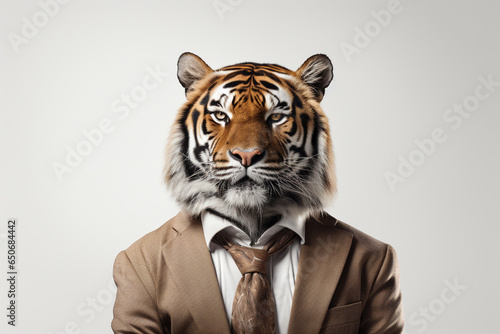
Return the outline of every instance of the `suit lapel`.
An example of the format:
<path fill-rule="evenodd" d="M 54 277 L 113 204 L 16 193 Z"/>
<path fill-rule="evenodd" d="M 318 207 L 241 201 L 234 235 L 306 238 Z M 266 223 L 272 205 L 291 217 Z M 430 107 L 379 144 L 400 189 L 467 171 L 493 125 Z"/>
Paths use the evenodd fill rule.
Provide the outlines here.
<path fill-rule="evenodd" d="M 299 260 L 298 270 L 293 299 L 288 333 L 315 333 L 319 332 L 331 300 L 343 270 L 352 242 L 352 233 L 333 228 L 337 219 L 326 215 L 321 223 L 311 217 L 306 224 L 306 243 L 301 246 Z"/>
<path fill-rule="evenodd" d="M 186 303 L 197 327 L 203 332 L 229 333 L 229 327 L 225 310 L 210 253 L 206 245 L 200 221 L 192 218 L 187 213 L 181 213 L 176 217 L 177 219 L 173 227 L 178 236 L 163 248 L 163 252 L 168 269 L 171 273 L 179 292 L 186 297 Z"/>

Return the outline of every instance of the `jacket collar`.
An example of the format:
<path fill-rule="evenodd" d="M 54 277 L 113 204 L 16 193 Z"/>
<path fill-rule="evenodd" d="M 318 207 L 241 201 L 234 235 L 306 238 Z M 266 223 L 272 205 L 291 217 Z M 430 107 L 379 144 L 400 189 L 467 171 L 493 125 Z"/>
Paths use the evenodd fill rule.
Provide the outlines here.
<path fill-rule="evenodd" d="M 319 219 L 310 218 L 306 225 L 306 243 L 301 246 L 296 283 L 294 292 L 288 333 L 315 333 L 319 332 L 335 290 L 341 275 L 351 247 L 353 235 L 349 232 L 334 228 L 338 220 L 326 214 Z"/>
<path fill-rule="evenodd" d="M 176 218 L 172 227 L 178 235 L 163 247 L 162 251 L 168 268 L 180 293 L 186 297 L 185 301 L 191 315 L 200 332 L 226 333 L 230 332 L 224 306 L 210 254 L 205 242 L 201 223 L 198 218 L 194 218 L 182 211 Z"/>

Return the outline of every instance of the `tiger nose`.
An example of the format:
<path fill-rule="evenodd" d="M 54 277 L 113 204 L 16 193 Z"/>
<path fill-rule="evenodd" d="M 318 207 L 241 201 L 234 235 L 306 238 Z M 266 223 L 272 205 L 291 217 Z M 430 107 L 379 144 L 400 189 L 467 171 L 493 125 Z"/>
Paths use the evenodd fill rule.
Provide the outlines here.
<path fill-rule="evenodd" d="M 238 161 L 245 167 L 249 167 L 262 159 L 264 156 L 263 152 L 262 152 L 257 149 L 255 149 L 250 151 L 238 149 L 234 149 L 231 151 L 229 151 L 229 155 L 234 159 Z"/>

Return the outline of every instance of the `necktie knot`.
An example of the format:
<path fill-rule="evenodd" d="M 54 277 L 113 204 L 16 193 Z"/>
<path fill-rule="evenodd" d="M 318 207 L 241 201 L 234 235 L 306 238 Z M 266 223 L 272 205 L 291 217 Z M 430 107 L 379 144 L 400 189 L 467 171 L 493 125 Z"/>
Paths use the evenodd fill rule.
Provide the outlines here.
<path fill-rule="evenodd" d="M 266 275 L 266 266 L 269 255 L 268 251 L 233 244 L 227 249 L 230 254 L 234 260 L 240 271 L 242 275 L 247 273 L 258 272 Z"/>

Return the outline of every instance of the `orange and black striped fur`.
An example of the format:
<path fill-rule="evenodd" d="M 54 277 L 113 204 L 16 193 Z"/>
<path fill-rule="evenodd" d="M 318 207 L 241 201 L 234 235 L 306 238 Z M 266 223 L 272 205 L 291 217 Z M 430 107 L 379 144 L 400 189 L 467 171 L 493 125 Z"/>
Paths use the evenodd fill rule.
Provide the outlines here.
<path fill-rule="evenodd" d="M 191 53 L 183 53 L 178 61 L 178 77 L 186 92 L 187 101 L 179 112 L 170 134 L 166 156 L 165 179 L 176 200 L 191 214 L 200 215 L 205 209 L 226 218 L 246 231 L 254 241 L 270 226 L 281 217 L 292 215 L 308 216 L 320 212 L 336 191 L 333 154 L 328 121 L 319 104 L 326 88 L 333 78 L 331 61 L 324 55 L 313 55 L 295 72 L 278 65 L 270 64 L 242 63 L 225 67 L 214 71 L 199 57 Z"/>

